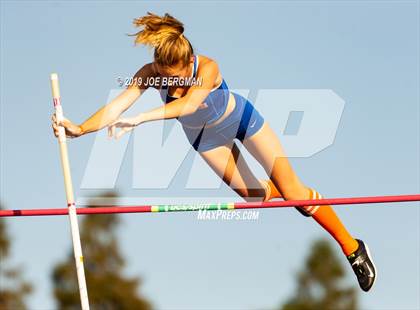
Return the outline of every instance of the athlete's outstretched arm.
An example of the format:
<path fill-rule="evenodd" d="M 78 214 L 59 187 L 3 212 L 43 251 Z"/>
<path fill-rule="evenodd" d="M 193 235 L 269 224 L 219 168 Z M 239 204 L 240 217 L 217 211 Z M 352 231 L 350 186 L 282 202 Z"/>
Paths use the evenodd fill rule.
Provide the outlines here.
<path fill-rule="evenodd" d="M 73 137 L 77 137 L 88 133 L 97 131 L 107 126 L 114 121 L 136 101 L 147 88 L 147 87 L 142 84 L 137 83 L 133 83 L 126 88 L 123 92 L 110 102 L 101 108 L 80 125 L 76 125 L 66 118 L 59 124 L 56 123 L 55 115 L 53 118 L 53 124 L 54 132 L 57 137 L 58 131 L 58 124 L 65 127 L 67 136 Z M 134 75 L 133 80 L 136 81 L 140 79 L 145 81 L 153 72 L 150 64 L 146 64 Z"/>

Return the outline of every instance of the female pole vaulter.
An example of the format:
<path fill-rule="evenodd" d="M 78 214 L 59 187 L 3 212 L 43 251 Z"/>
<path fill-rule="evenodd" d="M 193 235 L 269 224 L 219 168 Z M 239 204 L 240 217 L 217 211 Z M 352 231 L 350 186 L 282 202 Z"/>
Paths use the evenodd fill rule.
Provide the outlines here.
<path fill-rule="evenodd" d="M 162 17 L 148 12 L 147 16 L 134 19 L 134 25 L 142 28 L 135 35 L 135 44 L 140 43 L 154 48 L 154 61 L 143 66 L 133 77 L 133 82 L 123 92 L 80 125 L 77 125 L 66 119 L 58 123 L 53 115 L 53 128 L 57 136 L 59 126 L 65 127 L 67 136 L 76 137 L 99 130 L 108 126 L 108 134 L 117 138 L 143 123 L 152 121 L 177 118 L 192 146 L 223 181 L 248 202 L 259 198 L 265 201 L 275 198 L 282 198 L 286 200 L 318 199 L 322 196 L 315 190 L 304 185 L 293 170 L 282 148 L 280 141 L 269 125 L 247 99 L 230 91 L 218 68 L 216 61 L 203 55 L 194 54 L 192 45 L 183 34 L 184 28 L 183 24 L 167 13 Z M 359 239 L 354 239 L 344 226 L 332 208 L 332 206 L 302 206 L 295 208 L 304 215 L 311 217 L 325 229 L 338 243 L 350 263 L 362 290 L 368 292 L 373 285 L 376 277 L 376 270 L 367 245 Z M 145 81 L 153 79 L 160 82 L 151 87 L 159 89 L 165 105 L 130 118 L 119 118 L 121 114 L 129 108 L 149 86 L 136 81 Z M 239 140 L 250 153 L 263 167 L 269 176 L 269 180 L 258 180 L 252 173 L 242 157 L 233 139 Z M 202 82 L 189 85 L 164 83 L 163 78 L 193 78 Z"/>

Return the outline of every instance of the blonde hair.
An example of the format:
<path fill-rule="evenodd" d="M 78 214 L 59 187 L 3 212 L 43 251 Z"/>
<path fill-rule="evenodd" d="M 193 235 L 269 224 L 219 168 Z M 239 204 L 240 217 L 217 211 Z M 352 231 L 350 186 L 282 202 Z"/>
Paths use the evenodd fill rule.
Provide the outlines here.
<path fill-rule="evenodd" d="M 167 13 L 162 17 L 147 11 L 147 15 L 139 18 L 134 19 L 133 24 L 137 27 L 143 27 L 143 29 L 130 36 L 136 36 L 135 41 L 135 45 L 140 43 L 154 48 L 154 59 L 157 64 L 164 66 L 172 66 L 178 64 L 180 61 L 185 66 L 189 63 L 190 59 L 193 54 L 193 49 L 191 44 L 187 38 L 183 35 L 184 27 L 181 22 Z"/>

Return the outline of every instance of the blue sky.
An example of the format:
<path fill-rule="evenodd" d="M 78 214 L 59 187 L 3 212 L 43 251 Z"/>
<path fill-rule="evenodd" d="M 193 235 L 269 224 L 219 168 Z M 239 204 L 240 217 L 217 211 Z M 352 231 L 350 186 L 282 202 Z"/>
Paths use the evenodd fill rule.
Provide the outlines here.
<path fill-rule="evenodd" d="M 168 12 L 185 23 L 186 33 L 198 53 L 216 59 L 227 83 L 233 89 L 247 89 L 254 93 L 261 89 L 330 89 L 346 102 L 333 144 L 312 156 L 291 158 L 292 165 L 302 179 L 328 197 L 419 193 L 419 1 L 219 1 L 215 2 L 199 1 L 85 1 L 1 1 L 1 201 L 7 209 L 63 207 L 65 202 L 58 149 L 50 128 L 52 109 L 49 73 L 59 73 L 64 110 L 67 117 L 79 123 L 108 101 L 111 90 L 117 88 L 116 77 L 130 76 L 152 57 L 146 48 L 133 46 L 133 39 L 124 34 L 135 32 L 131 20 L 150 11 L 160 14 Z M 122 251 L 127 259 L 127 275 L 139 276 L 144 280 L 140 291 L 159 309 L 239 309 L 274 308 L 291 295 L 294 288 L 294 273 L 302 264 L 313 240 L 327 235 L 314 221 L 304 218 L 292 209 L 262 210 L 258 221 L 198 221 L 195 214 L 134 214 L 121 216 L 123 223 L 118 231 Z M 347 227 L 355 236 L 368 241 L 378 269 L 378 280 L 370 294 L 361 294 L 362 309 L 420 309 L 420 271 L 419 203 L 397 203 L 388 205 L 371 205 L 335 208 Z M 71 246 L 67 217 L 40 217 L 35 218 L 11 218 L 6 221 L 13 239 L 12 260 L 25 266 L 25 277 L 36 285 L 36 290 L 29 300 L 30 309 L 54 309 L 50 279 L 51 267 L 66 256 Z M 91 135 L 68 142 L 75 194 L 80 198 L 96 194 L 81 188 L 96 137 Z M 128 147 L 116 187 L 121 195 L 132 196 L 132 146 Z M 170 163 L 185 140 L 176 124 L 167 142 L 174 147 L 164 164 Z M 281 110 L 281 102 L 273 102 L 264 118 L 274 125 Z M 164 156 L 144 150 L 150 165 L 158 165 Z M 153 124 L 138 129 L 139 137 L 152 134 Z M 210 170 L 203 169 L 193 176 L 197 180 L 211 176 Z M 135 110 L 162 104 L 156 101 L 135 106 Z M 260 175 L 261 169 L 253 162 L 252 166 Z M 221 194 L 231 193 L 225 188 L 220 188 Z M 143 178 L 154 178 L 150 171 Z M 277 132 L 282 141 L 282 132 L 280 127 Z M 174 194 L 168 190 L 166 200 Z M 347 282 L 355 283 L 351 274 Z"/>

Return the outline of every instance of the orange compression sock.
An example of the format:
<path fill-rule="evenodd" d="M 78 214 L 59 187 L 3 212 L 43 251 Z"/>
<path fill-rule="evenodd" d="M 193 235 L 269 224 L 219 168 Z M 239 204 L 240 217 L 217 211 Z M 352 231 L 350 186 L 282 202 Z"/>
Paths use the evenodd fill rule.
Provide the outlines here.
<path fill-rule="evenodd" d="M 358 243 L 350 234 L 346 229 L 330 205 L 323 205 L 318 207 L 312 215 L 316 222 L 322 226 L 325 230 L 329 232 L 332 237 L 339 243 L 345 255 L 347 256 L 351 254 L 358 249 Z"/>
<path fill-rule="evenodd" d="M 345 255 L 347 256 L 351 254 L 358 249 L 358 242 L 351 236 L 342 223 L 330 205 L 320 206 L 320 207 L 315 213 L 312 217 L 326 230 L 330 233 L 333 238 L 339 243 Z"/>
<path fill-rule="evenodd" d="M 299 208 L 308 216 L 312 216 L 318 224 L 319 224 L 338 242 L 342 249 L 343 253 L 348 256 L 358 249 L 358 242 L 351 236 L 342 223 L 331 206 L 327 205 L 323 205 L 321 206 L 311 206 Z M 265 186 L 269 187 L 267 193 L 265 202 L 273 198 L 282 198 L 281 194 L 271 180 L 264 180 Z M 319 199 L 323 197 L 313 189 L 309 188 L 310 194 L 309 199 Z"/>

